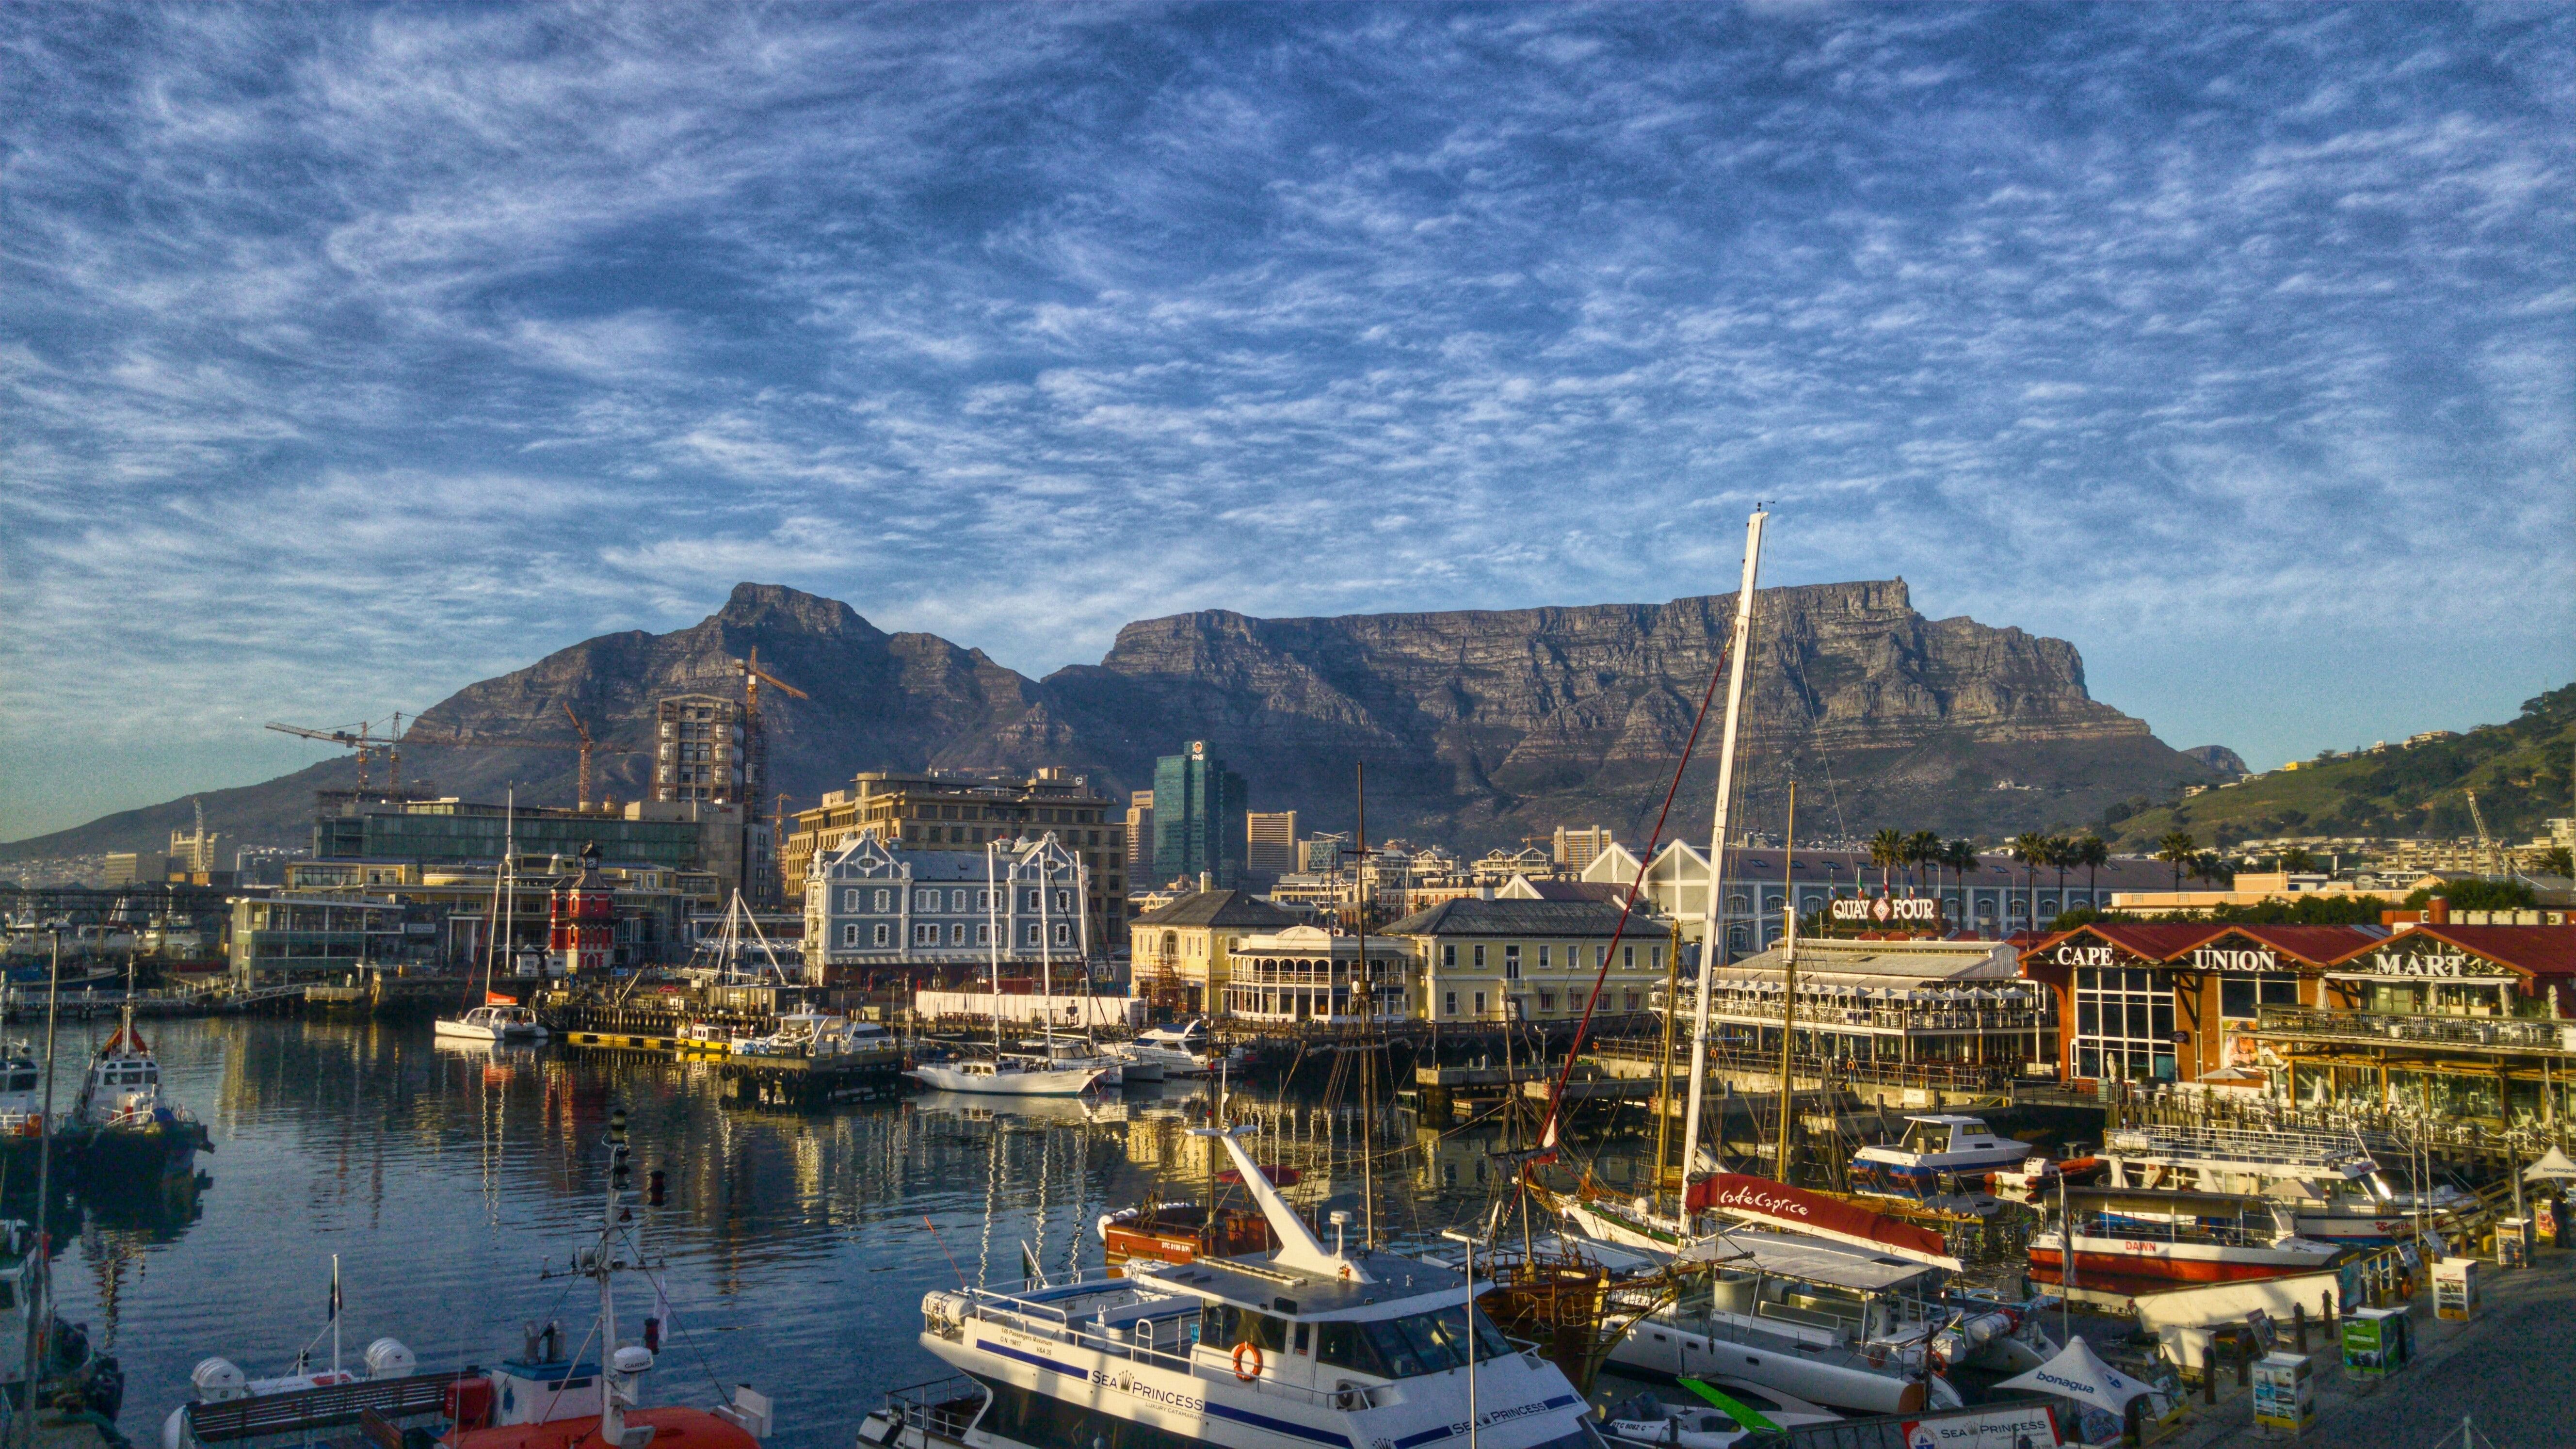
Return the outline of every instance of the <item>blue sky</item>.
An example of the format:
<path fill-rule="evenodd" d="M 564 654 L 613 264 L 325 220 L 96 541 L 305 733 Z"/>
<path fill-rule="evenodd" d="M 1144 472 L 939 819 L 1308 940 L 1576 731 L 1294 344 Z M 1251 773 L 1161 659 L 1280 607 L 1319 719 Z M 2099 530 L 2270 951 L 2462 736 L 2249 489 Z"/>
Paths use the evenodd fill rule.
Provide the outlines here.
<path fill-rule="evenodd" d="M 1663 599 L 1731 587 L 1747 506 L 1775 501 L 1771 582 L 1905 576 L 1920 608 L 2074 639 L 2098 694 L 2179 744 L 2230 743 L 2258 763 L 2492 718 L 2575 672 L 2576 10 L 2561 6 L 948 6 L 219 6 L 14 5 L 0 12 L 0 166 L 0 836 L 281 771 L 319 756 L 257 725 L 381 717 L 599 631 L 694 623 L 746 578 L 839 596 L 882 627 L 934 630 L 1032 674 L 1097 658 L 1123 620 L 1209 606 L 1281 614 Z"/>

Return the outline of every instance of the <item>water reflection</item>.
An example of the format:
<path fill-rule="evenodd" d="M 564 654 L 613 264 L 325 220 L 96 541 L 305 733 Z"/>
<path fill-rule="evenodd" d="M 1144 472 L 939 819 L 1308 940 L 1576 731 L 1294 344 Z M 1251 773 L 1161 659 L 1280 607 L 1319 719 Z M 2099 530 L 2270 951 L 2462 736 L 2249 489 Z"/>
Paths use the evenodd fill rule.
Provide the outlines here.
<path fill-rule="evenodd" d="M 201 1357 L 219 1352 L 258 1374 L 284 1371 L 322 1323 L 333 1253 L 342 1256 L 348 1353 L 381 1334 L 404 1340 L 425 1367 L 489 1361 L 516 1346 L 526 1321 L 585 1322 L 590 1308 L 538 1274 L 549 1258 L 560 1269 L 600 1191 L 598 1140 L 612 1105 L 627 1106 L 638 1167 L 666 1172 L 670 1199 L 651 1230 L 666 1270 L 673 1334 L 647 1397 L 696 1398 L 748 1381 L 778 1401 L 778 1444 L 843 1447 L 880 1389 L 936 1376 L 941 1366 L 917 1347 L 919 1297 L 928 1289 L 1100 1266 L 1099 1215 L 1138 1201 L 1226 1192 L 1209 1139 L 1189 1135 L 1211 1116 L 1210 1086 L 1175 1082 L 1109 1098 L 1005 1102 L 939 1095 L 794 1113 L 735 1098 L 712 1067 L 655 1057 L 435 1042 L 425 1024 L 239 1019 L 169 1023 L 154 1034 L 172 1093 L 207 1122 L 215 1144 L 201 1177 L 56 1207 L 64 1313 L 110 1337 L 128 1372 L 127 1431 L 155 1429 Z M 1501 1180 L 1492 1128 L 1427 1122 L 1387 1109 L 1372 1161 L 1385 1237 L 1413 1236 L 1481 1213 Z M 1257 1159 L 1299 1169 L 1291 1197 L 1302 1204 L 1357 1205 L 1361 1113 L 1315 1096 L 1264 1097 L 1236 1087 L 1227 1103 L 1232 1120 L 1254 1124 Z M 64 1042 L 62 1063 L 76 1069 L 81 1044 Z"/>

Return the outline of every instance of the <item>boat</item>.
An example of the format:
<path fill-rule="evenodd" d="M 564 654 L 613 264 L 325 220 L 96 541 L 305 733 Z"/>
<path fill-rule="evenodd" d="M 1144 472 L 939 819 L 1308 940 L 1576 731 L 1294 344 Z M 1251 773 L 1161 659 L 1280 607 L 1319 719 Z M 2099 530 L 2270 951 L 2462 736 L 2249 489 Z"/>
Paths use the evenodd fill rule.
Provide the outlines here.
<path fill-rule="evenodd" d="M 2475 1195 L 2445 1183 L 2423 1191 L 2393 1186 L 2374 1154 L 2357 1138 L 2302 1132 L 2173 1126 L 2149 1126 L 2111 1131 L 2102 1150 L 2104 1187 L 2143 1190 L 2166 1189 L 2215 1194 L 2244 1194 L 2293 1205 L 2296 1236 L 2335 1243 L 2387 1243 L 2412 1233 L 2415 1223 L 2477 1206 Z"/>
<path fill-rule="evenodd" d="M 193 1398 L 171 1410 L 162 1424 L 161 1449 L 195 1449 L 230 1444 L 250 1434 L 310 1432 L 347 1423 L 365 1410 L 400 1429 L 426 1427 L 428 1421 L 442 1416 L 453 1374 L 418 1374 L 415 1354 L 397 1339 L 379 1336 L 362 1354 L 363 1372 L 342 1366 L 339 1263 L 335 1255 L 327 1320 L 287 1373 L 254 1379 L 227 1357 L 211 1356 L 200 1360 L 189 1375 Z M 318 1367 L 312 1362 L 324 1337 L 330 1338 L 329 1363 Z"/>
<path fill-rule="evenodd" d="M 1158 1026 L 1141 1031 L 1130 1041 L 1114 1048 L 1123 1061 L 1131 1065 L 1141 1062 L 1160 1063 L 1164 1076 L 1174 1078 L 1204 1077 L 1215 1071 L 1220 1062 L 1229 1059 L 1228 1054 L 1213 1047 L 1206 1018 L 1195 1018 L 1187 1022 Z"/>
<path fill-rule="evenodd" d="M 50 1288 L 50 1270 L 32 1225 L 15 1219 L 0 1221 L 0 1399 L 0 1419 L 8 1416 L 7 1406 L 30 1401 L 74 1404 L 113 1422 L 122 1406 L 125 1380 L 116 1357 L 97 1353 L 83 1326 L 68 1323 L 56 1314 Z M 27 1387 L 31 1369 L 39 1387 L 32 1396 Z"/>
<path fill-rule="evenodd" d="M 2351 1245 L 2299 1236 L 2295 1205 L 2251 1195 L 2101 1188 L 2065 1189 L 2059 1220 L 2029 1240 L 2027 1254 L 2030 1276 L 2040 1282 L 2104 1293 L 2130 1294 L 2179 1286 L 2261 1280 L 2329 1270 L 2351 1252 Z M 2071 1250 L 2074 1273 L 2069 1279 L 2065 1262 Z"/>
<path fill-rule="evenodd" d="M 1491 1449 L 1600 1449 L 1582 1397 L 1553 1363 L 1498 1333 L 1472 1305 L 1476 1283 L 1461 1273 L 1390 1253 L 1322 1244 L 1258 1170 L 1235 1130 L 1197 1129 L 1231 1155 L 1279 1248 L 1274 1253 L 1169 1264 L 1130 1259 L 1123 1278 L 927 1293 L 921 1344 L 957 1371 L 957 1377 L 892 1393 L 860 1426 L 859 1441 L 876 1449 L 1033 1449 L 1072 1444 L 1207 1445 L 1243 1449 L 1484 1444 Z"/>
<path fill-rule="evenodd" d="M 1202 1257 L 1239 1257 L 1268 1250 L 1271 1244 L 1266 1223 L 1258 1213 L 1187 1201 L 1165 1201 L 1138 1205 L 1104 1214 L 1096 1223 L 1108 1272 L 1117 1276 L 1131 1258 L 1183 1265 Z"/>
<path fill-rule="evenodd" d="M 102 1168 L 161 1167 L 184 1172 L 192 1166 L 195 1153 L 212 1149 L 205 1127 L 165 1094 L 160 1063 L 134 1021 L 131 1000 L 125 1006 L 117 1029 L 98 1048 L 87 1067 L 84 1080 L 60 1132 L 69 1151 Z"/>
<path fill-rule="evenodd" d="M 458 1376 L 450 1398 L 451 1428 L 436 1442 L 448 1449 L 569 1449 L 581 1445 L 691 1449 L 753 1449 L 772 1429 L 771 1401 L 746 1385 L 737 1385 L 729 1401 L 711 1408 L 641 1405 L 641 1380 L 655 1366 L 663 1324 L 659 1318 L 644 1318 L 639 1342 L 620 1337 L 615 1288 L 617 1273 L 651 1273 L 644 1241 L 650 1210 L 633 1189 L 625 1111 L 613 1109 L 605 1141 L 609 1157 L 608 1183 L 596 1241 L 575 1254 L 573 1272 L 598 1283 L 599 1318 L 583 1345 L 608 1345 L 604 1360 L 563 1353 L 561 1332 L 528 1333 L 520 1354 L 487 1371 Z"/>
<path fill-rule="evenodd" d="M 1838 1422 L 1844 1416 L 1794 1396 L 1722 1376 L 1680 1379 L 1680 1385 L 1701 1401 L 1694 1403 L 1668 1401 L 1649 1393 L 1603 1406 L 1602 1434 L 1614 1443 L 1656 1449 L 1730 1449 L 1757 1434 L 1768 1434 L 1808 1425 Z"/>
<path fill-rule="evenodd" d="M 1861 1147 L 1848 1164 L 1856 1190 L 1882 1189 L 1914 1197 L 1942 1189 L 1946 1179 L 1981 1178 L 1999 1170 L 2019 1168 L 2031 1154 L 2026 1143 L 1993 1132 L 1982 1118 L 1955 1114 L 1907 1115 L 1908 1126 L 1898 1142 Z"/>
<path fill-rule="evenodd" d="M 27 1041 L 12 1040 L 0 1056 L 0 1139 L 25 1139 L 32 1143 L 43 1133 L 45 1111 L 42 1092 L 42 1072 Z"/>
<path fill-rule="evenodd" d="M 544 1040 L 549 1035 L 532 1009 L 503 994 L 488 993 L 486 1004 L 472 1008 L 456 1017 L 437 1019 L 433 1034 L 440 1038 L 486 1042 L 531 1042 Z"/>
<path fill-rule="evenodd" d="M 728 1053 L 739 1056 L 807 1059 L 820 1062 L 855 1063 L 870 1060 L 895 1060 L 903 1056 L 903 1044 L 881 1023 L 855 1020 L 837 1012 L 803 1011 L 783 1014 L 775 1019 L 770 1033 L 729 1038 Z"/>
<path fill-rule="evenodd" d="M 1055 1056 L 1050 1035 L 1048 1049 L 1041 1054 L 1007 1052 L 1002 1047 L 1004 1018 L 1001 1003 L 1000 930 L 987 930 L 994 1038 L 991 1057 L 917 1063 L 907 1073 L 933 1090 L 967 1094 L 1035 1097 L 1079 1095 L 1103 1083 L 1117 1064 L 1092 1054 L 1062 1059 Z M 987 900 L 998 899 L 997 843 L 986 844 L 988 875 Z M 1042 991 L 1051 995 L 1052 955 L 1043 955 L 1039 973 Z M 1051 932 L 1041 929 L 1042 952 L 1051 952 Z M 1051 894 L 1042 878 L 1038 893 L 1042 904 Z"/>

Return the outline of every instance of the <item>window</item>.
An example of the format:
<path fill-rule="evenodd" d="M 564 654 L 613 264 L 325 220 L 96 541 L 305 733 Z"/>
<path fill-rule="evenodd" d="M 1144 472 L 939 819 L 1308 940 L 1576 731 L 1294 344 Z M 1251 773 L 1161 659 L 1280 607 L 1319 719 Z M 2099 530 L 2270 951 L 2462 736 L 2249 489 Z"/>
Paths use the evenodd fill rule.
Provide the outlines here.
<path fill-rule="evenodd" d="M 845 947 L 857 947 L 859 940 L 859 927 L 854 923 L 843 924 L 841 935 L 841 944 Z"/>
<path fill-rule="evenodd" d="M 955 889 L 950 892 L 950 910 L 955 913 L 963 913 L 967 908 L 967 891 L 963 889 Z"/>
<path fill-rule="evenodd" d="M 2299 997 L 2296 976 L 2266 975 L 2240 978 L 2223 978 L 2220 983 L 2220 1013 L 2223 1018 L 2249 1020 L 2257 1019 L 2259 1005 L 2296 1005 Z"/>
<path fill-rule="evenodd" d="M 1521 949 L 1516 943 L 1504 947 L 1504 975 L 1506 980 L 1519 980 L 1521 973 Z"/>
<path fill-rule="evenodd" d="M 1039 944 L 1039 927 L 1037 923 L 1032 922 L 1025 925 L 1024 944 L 1034 946 Z"/>
<path fill-rule="evenodd" d="M 937 910 L 939 903 L 939 893 L 934 889 L 921 889 L 915 893 L 914 907 L 919 910 Z"/>
<path fill-rule="evenodd" d="M 1444 943 L 1441 948 L 1441 965 L 1445 968 L 1454 968 L 1457 963 L 1457 951 L 1454 943 Z"/>
<path fill-rule="evenodd" d="M 1059 890 L 1055 892 L 1054 910 L 1058 912 L 1069 912 L 1072 907 L 1071 891 Z"/>
<path fill-rule="evenodd" d="M 1628 1012 L 1636 1012 L 1639 1008 L 1639 994 L 1634 991 L 1625 991 L 1623 995 L 1623 1009 Z"/>
<path fill-rule="evenodd" d="M 2173 994 L 2159 973 L 2144 969 L 2080 968 L 2075 972 L 2074 1074 L 2081 1079 L 2170 1080 L 2176 1077 Z"/>
<path fill-rule="evenodd" d="M 1481 1018 L 1487 1012 L 1487 993 L 1479 991 L 1474 994 L 1473 998 L 1474 1014 Z"/>
<path fill-rule="evenodd" d="M 1623 970 L 1634 970 L 1636 963 L 1636 949 L 1634 945 L 1622 945 L 1622 957 L 1621 966 Z"/>
<path fill-rule="evenodd" d="M 1650 964 L 1652 969 L 1659 970 L 1663 968 L 1664 952 L 1664 946 L 1658 945 L 1650 948 Z"/>
<path fill-rule="evenodd" d="M 842 910 L 846 913 L 854 913 L 859 910 L 860 892 L 856 887 L 845 888 L 842 894 Z"/>
<path fill-rule="evenodd" d="M 1486 947 L 1484 943 L 1475 943 L 1472 948 L 1472 963 L 1475 968 L 1481 969 L 1486 966 Z"/>
<path fill-rule="evenodd" d="M 1537 993 L 1538 997 L 1539 1011 L 1552 1014 L 1555 1009 L 1556 993 L 1550 990 L 1541 990 Z"/>
<path fill-rule="evenodd" d="M 966 943 L 966 937 L 967 927 L 963 922 L 951 924 L 950 931 L 950 944 L 962 946 Z"/>
<path fill-rule="evenodd" d="M 1446 991 L 1443 995 L 1442 1015 L 1453 1016 L 1457 1013 L 1457 993 L 1453 991 Z"/>
<path fill-rule="evenodd" d="M 874 928 L 874 937 L 873 944 L 877 947 L 882 948 L 888 946 L 890 942 L 890 926 L 885 923 L 878 923 Z"/>
<path fill-rule="evenodd" d="M 935 924 L 917 924 L 914 929 L 913 940 L 916 945 L 937 945 L 940 928 Z"/>
<path fill-rule="evenodd" d="M 1041 899 L 1040 892 L 1032 890 L 1027 893 L 1026 903 L 1024 908 L 1030 911 L 1036 911 L 1041 909 Z"/>
<path fill-rule="evenodd" d="M 886 889 L 879 889 L 874 892 L 874 903 L 873 908 L 876 912 L 883 913 L 891 910 L 891 892 Z"/>
<path fill-rule="evenodd" d="M 1542 944 L 1538 949 L 1538 967 L 1543 970 L 1548 969 L 1551 965 L 1552 948 L 1548 945 Z"/>
<path fill-rule="evenodd" d="M 1069 944 L 1071 939 L 1071 928 L 1068 923 L 1058 922 L 1054 924 L 1054 943 L 1058 945 Z"/>
<path fill-rule="evenodd" d="M 989 945 L 991 941 L 991 926 L 987 924 L 978 924 L 975 929 L 975 945 Z"/>

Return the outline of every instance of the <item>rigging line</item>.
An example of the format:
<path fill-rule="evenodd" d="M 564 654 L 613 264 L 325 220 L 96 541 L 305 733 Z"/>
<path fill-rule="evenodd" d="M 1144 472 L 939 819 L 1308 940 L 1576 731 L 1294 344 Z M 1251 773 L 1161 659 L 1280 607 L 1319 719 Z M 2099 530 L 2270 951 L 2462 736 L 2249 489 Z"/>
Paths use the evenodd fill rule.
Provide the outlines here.
<path fill-rule="evenodd" d="M 1621 944 L 1684 774 L 1701 733 L 1733 647 L 1732 633 L 1718 654 L 1691 729 L 1627 893 L 1622 900 L 1620 916 L 1608 946 L 1603 951 L 1585 1008 L 1550 1093 L 1547 1116 L 1540 1139 L 1540 1152 L 1552 1155 L 1557 1142 L 1559 1111 L 1574 1062 L 1586 1038 L 1605 983 L 1609 964 Z M 1718 862 L 1712 859 L 1709 890 L 1716 890 Z M 1703 959 L 1712 953 L 1712 943 L 1703 942 Z M 1666 1001 L 1665 1010 L 1672 1011 L 1677 1003 Z"/>
<path fill-rule="evenodd" d="M 715 1374 L 704 1350 L 697 1344 L 684 1323 L 678 1320 L 667 1289 L 667 1278 L 646 1265 L 640 1237 L 641 1223 L 631 1223 L 618 1228 L 619 1237 L 633 1250 L 637 1268 L 654 1288 L 656 1303 L 663 1311 L 659 1316 L 666 1329 L 676 1329 L 682 1338 L 687 1341 L 710 1385 L 720 1399 L 723 1395 L 723 1385 Z"/>

